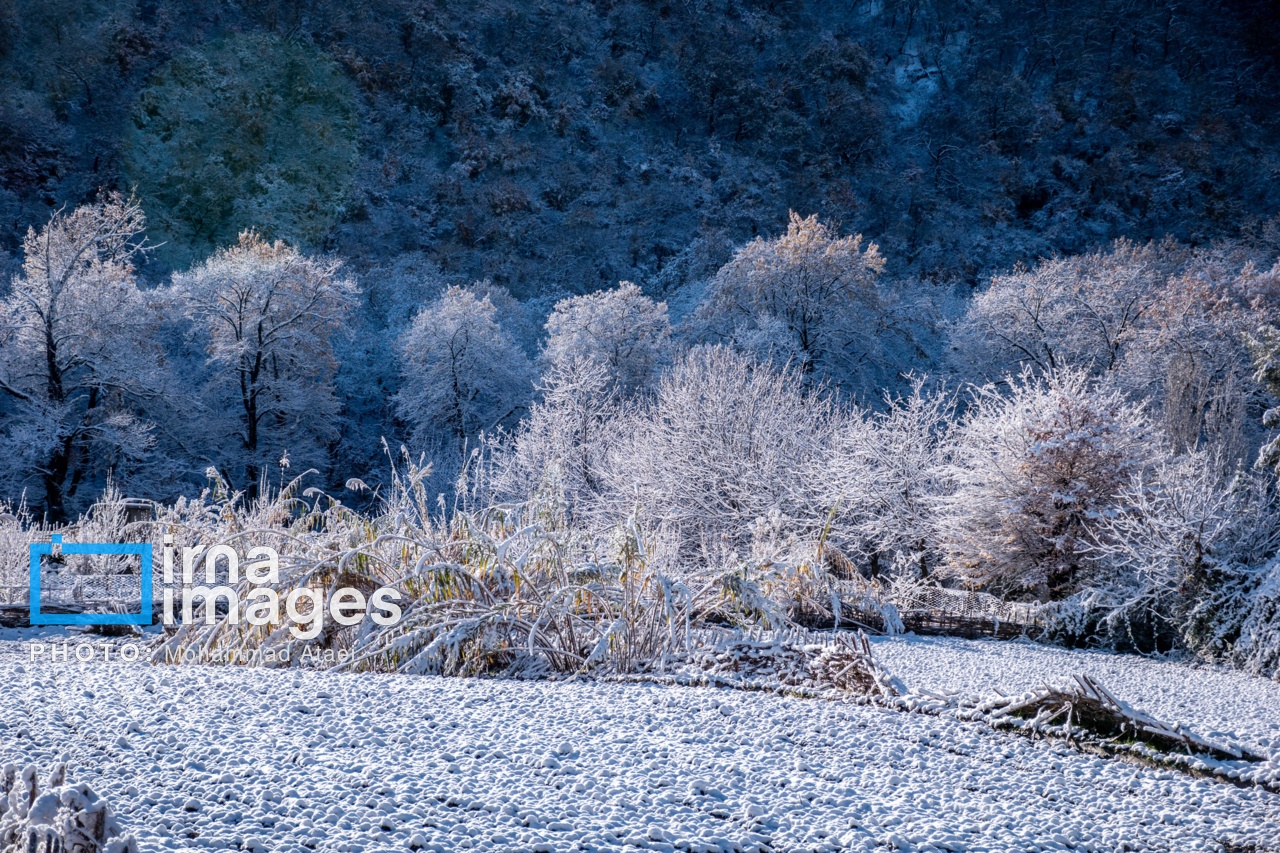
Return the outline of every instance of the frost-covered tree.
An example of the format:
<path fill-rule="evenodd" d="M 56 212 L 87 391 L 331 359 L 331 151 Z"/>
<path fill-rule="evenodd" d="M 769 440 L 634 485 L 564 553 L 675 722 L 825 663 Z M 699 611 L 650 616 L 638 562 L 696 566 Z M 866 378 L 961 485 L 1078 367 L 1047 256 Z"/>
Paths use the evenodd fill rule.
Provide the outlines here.
<path fill-rule="evenodd" d="M 455 286 L 422 309 L 399 341 L 402 385 L 397 402 L 398 415 L 413 428 L 415 441 L 429 443 L 444 441 L 457 450 L 471 436 L 512 422 L 526 406 L 531 392 L 531 367 L 527 357 L 496 320 L 496 308 L 487 296 L 478 296 L 472 290 Z"/>
<path fill-rule="evenodd" d="M 0 309 L 0 436 L 0 450 L 7 461 L 0 476 L 8 491 L 20 491 L 30 478 L 37 481 L 45 510 L 52 519 L 63 520 L 69 501 L 84 483 L 98 489 L 105 472 L 115 466 L 120 480 L 127 482 L 125 467 L 146 458 L 154 445 L 151 427 L 139 413 L 163 384 L 159 374 L 160 356 L 151 339 L 149 305 L 136 283 L 133 260 L 145 251 L 143 212 L 134 199 L 111 195 L 96 203 L 54 213 L 43 230 L 29 230 L 23 243 L 24 263 Z"/>
<path fill-rule="evenodd" d="M 1143 319 L 1140 332 L 1129 346 L 1111 379 L 1135 397 L 1149 399 L 1152 411 L 1173 452 L 1182 454 L 1206 447 L 1227 473 L 1251 456 L 1259 441 L 1258 425 L 1250 422 L 1250 411 L 1256 407 L 1259 392 L 1244 334 L 1274 305 L 1280 269 L 1258 270 L 1246 259 L 1217 251 L 1200 253 L 1187 267 L 1157 286 L 1159 294 Z"/>
<path fill-rule="evenodd" d="M 333 336 L 342 330 L 360 292 L 354 281 L 342 274 L 340 261 L 310 257 L 281 241 L 269 242 L 253 231 L 245 231 L 234 246 L 220 250 L 191 271 L 175 276 L 174 284 L 206 350 L 210 372 L 203 395 L 208 421 L 194 426 L 228 479 L 255 496 L 261 473 L 288 451 L 296 464 L 324 467 L 326 446 L 337 437 L 334 418 L 339 406 L 333 390 L 334 371 Z"/>
<path fill-rule="evenodd" d="M 1103 377 L 1135 396 L 1151 400 L 1154 417 L 1178 452 L 1213 443 L 1228 468 L 1246 453 L 1249 439 L 1243 417 L 1250 390 L 1249 359 L 1241 338 L 1262 306 L 1274 300 L 1273 272 L 1255 270 L 1249 254 L 1239 250 L 1192 250 L 1171 241 L 1141 245 L 1122 240 L 1105 250 L 1050 260 L 994 278 L 988 288 L 977 295 L 951 331 L 954 359 L 961 373 L 987 382 L 1027 367 L 1041 372 L 1073 367 Z"/>
<path fill-rule="evenodd" d="M 1173 245 L 1139 245 L 1121 240 L 1109 250 L 1045 261 L 1032 268 L 1020 267 L 1010 274 L 996 276 L 985 290 L 975 296 L 962 321 L 954 328 L 953 341 L 965 366 L 985 374 L 982 378 L 997 378 L 1028 365 L 1045 372 L 1071 366 L 1101 373 L 1116 367 L 1126 346 L 1139 333 L 1140 323 L 1157 298 L 1157 286 L 1186 260 L 1186 252 Z"/>
<path fill-rule="evenodd" d="M 487 299 L 495 308 L 494 318 L 505 334 L 529 356 L 536 354 L 546 309 L 536 303 L 526 303 L 516 299 L 507 288 L 484 278 L 465 287 L 478 299 Z"/>
<path fill-rule="evenodd" d="M 609 451 L 617 438 L 620 412 L 616 396 L 609 391 L 610 377 L 603 365 L 593 359 L 567 359 L 550 366 L 539 382 L 540 400 L 535 402 L 515 433 L 496 442 L 490 489 L 499 500 L 528 499 L 535 490 L 550 488 L 557 499 L 563 500 L 568 519 L 576 522 L 595 509 L 604 487 L 604 474 Z"/>
<path fill-rule="evenodd" d="M 722 339 L 781 363 L 794 357 L 805 374 L 816 373 L 862 391 L 877 387 L 884 374 L 882 335 L 890 328 L 891 318 L 876 280 L 886 264 L 875 243 L 864 246 L 862 235 L 841 237 L 815 216 L 804 218 L 792 211 L 787 232 L 774 240 L 758 238 L 745 246 L 713 278 L 695 319 L 705 335 Z"/>
<path fill-rule="evenodd" d="M 1095 521 L 1120 508 L 1119 493 L 1151 460 L 1159 441 L 1142 409 L 1117 391 L 1095 386 L 1083 372 L 1066 370 L 1036 377 L 1027 372 L 1010 380 L 1007 393 L 989 385 L 976 390 L 968 415 L 956 431 L 949 471 L 953 491 L 938 501 L 940 536 L 953 573 L 966 582 L 1010 594 L 1033 594 L 1043 600 L 1064 597 L 1088 580 L 1095 567 L 1088 554 L 1094 539 Z"/>
<path fill-rule="evenodd" d="M 542 359 L 551 369 L 566 368 L 571 362 L 588 361 L 601 365 L 608 379 L 607 388 L 625 396 L 650 387 L 671 358 L 671 327 L 666 304 L 645 296 L 637 285 L 623 281 L 616 289 L 565 299 L 558 302 L 546 324 L 547 338 L 542 351 Z"/>

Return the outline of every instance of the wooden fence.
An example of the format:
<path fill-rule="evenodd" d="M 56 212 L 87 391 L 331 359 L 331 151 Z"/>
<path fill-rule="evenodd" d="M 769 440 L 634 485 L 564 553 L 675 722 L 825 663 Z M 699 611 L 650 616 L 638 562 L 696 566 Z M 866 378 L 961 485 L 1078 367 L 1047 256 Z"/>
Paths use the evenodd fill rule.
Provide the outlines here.
<path fill-rule="evenodd" d="M 841 623 L 879 633 L 898 633 L 910 631 L 920 634 L 952 635 L 970 638 L 987 637 L 1007 639 L 1025 635 L 1036 636 L 1046 627 L 1046 619 L 1042 607 L 1036 603 L 1004 601 L 987 593 L 931 587 L 920 587 L 895 595 L 875 583 L 863 582 L 844 582 L 838 592 L 841 603 Z"/>

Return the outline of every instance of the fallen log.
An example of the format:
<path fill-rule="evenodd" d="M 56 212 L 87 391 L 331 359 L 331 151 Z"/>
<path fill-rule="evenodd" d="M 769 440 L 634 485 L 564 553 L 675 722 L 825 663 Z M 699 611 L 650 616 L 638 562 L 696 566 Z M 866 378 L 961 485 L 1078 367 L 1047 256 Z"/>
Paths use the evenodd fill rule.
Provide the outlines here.
<path fill-rule="evenodd" d="M 1213 742 L 1183 728 L 1160 721 L 1118 699 L 1089 675 L 1076 674 L 1073 683 L 1063 686 L 1046 685 L 1025 695 L 993 697 L 968 709 L 993 725 L 1008 724 L 1032 732 L 1072 738 L 1078 735 L 1095 737 L 1110 743 L 1143 743 L 1163 753 L 1184 752 L 1188 755 L 1207 755 L 1219 760 L 1267 761 L 1267 757 L 1234 745 Z"/>

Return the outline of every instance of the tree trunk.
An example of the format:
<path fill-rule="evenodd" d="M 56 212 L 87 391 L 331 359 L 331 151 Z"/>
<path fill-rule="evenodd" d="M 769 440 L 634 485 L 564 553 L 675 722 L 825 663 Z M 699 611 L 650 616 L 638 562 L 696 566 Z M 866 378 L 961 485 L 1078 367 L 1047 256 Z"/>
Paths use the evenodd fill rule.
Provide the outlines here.
<path fill-rule="evenodd" d="M 63 489 L 69 467 L 73 449 L 73 440 L 69 435 L 57 446 L 46 466 L 42 479 L 45 492 L 45 507 L 48 520 L 53 523 L 63 523 L 66 519 L 66 514 Z"/>

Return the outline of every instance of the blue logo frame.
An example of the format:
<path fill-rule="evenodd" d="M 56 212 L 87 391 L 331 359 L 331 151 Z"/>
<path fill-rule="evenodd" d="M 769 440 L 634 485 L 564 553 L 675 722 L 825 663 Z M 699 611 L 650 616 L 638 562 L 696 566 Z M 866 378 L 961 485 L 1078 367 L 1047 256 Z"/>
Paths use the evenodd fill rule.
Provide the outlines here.
<path fill-rule="evenodd" d="M 134 625 L 147 626 L 153 624 L 154 610 L 152 582 L 153 544 L 120 544 L 98 543 L 63 544 L 61 535 L 53 534 L 49 544 L 35 543 L 29 544 L 30 566 L 29 597 L 30 625 L 43 625 Z M 137 555 L 141 561 L 141 581 L 139 613 L 111 613 L 45 614 L 40 611 L 41 582 L 40 577 L 41 556 L 53 554 L 55 546 L 59 546 L 63 554 L 76 555 Z"/>

